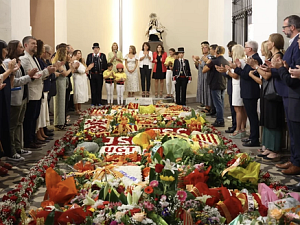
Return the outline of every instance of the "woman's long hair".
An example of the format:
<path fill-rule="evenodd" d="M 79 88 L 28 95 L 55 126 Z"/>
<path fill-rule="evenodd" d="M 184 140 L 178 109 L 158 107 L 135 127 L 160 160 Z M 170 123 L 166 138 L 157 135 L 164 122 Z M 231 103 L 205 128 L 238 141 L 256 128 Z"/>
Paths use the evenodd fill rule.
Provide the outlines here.
<path fill-rule="evenodd" d="M 1 65 L 4 60 L 2 53 L 3 49 L 7 48 L 8 46 L 6 42 L 2 40 L 0 40 L 0 63 Z"/>
<path fill-rule="evenodd" d="M 73 50 L 72 57 L 77 55 L 78 52 L 81 52 L 81 50 L 75 50 L 74 52 Z M 86 65 L 83 58 L 82 57 L 77 61 L 81 62 L 85 67 Z"/>
<path fill-rule="evenodd" d="M 61 61 L 62 63 L 62 61 L 66 62 L 67 55 L 66 57 L 67 52 L 66 47 L 62 47 L 58 49 L 56 53 L 54 58 L 52 60 L 52 64 L 54 64 L 59 61 Z"/>
<path fill-rule="evenodd" d="M 8 45 L 8 51 L 7 58 L 12 59 L 16 58 L 17 59 L 17 63 L 19 59 L 19 56 L 17 52 L 18 44 L 19 46 L 20 41 L 16 40 L 13 40 L 9 42 Z"/>

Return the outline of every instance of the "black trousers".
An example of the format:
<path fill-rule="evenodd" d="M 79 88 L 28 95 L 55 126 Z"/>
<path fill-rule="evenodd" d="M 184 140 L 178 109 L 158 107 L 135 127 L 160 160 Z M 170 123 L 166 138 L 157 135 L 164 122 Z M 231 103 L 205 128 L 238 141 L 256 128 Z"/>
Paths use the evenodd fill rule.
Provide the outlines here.
<path fill-rule="evenodd" d="M 150 91 L 151 79 L 151 71 L 153 70 L 149 69 L 149 66 L 148 65 L 144 65 L 143 68 L 140 68 L 141 82 L 142 89 L 143 93 L 145 91 L 145 86 L 147 87 L 146 91 L 148 92 Z M 145 82 L 146 80 L 147 84 L 146 86 L 145 84 Z"/>
<path fill-rule="evenodd" d="M 40 114 L 41 104 L 41 100 L 30 100 L 27 104 L 26 112 L 25 113 L 25 117 L 23 123 L 24 142 L 24 146 L 28 145 L 36 140 L 35 134 L 36 128 L 37 120 Z"/>
<path fill-rule="evenodd" d="M 289 99 L 288 97 L 284 97 L 282 98 L 283 102 L 284 108 L 286 120 L 288 128 L 290 141 L 290 151 L 291 153 L 290 160 L 294 166 L 295 165 L 297 164 L 294 164 L 294 157 L 296 149 L 295 148 L 295 139 L 296 141 L 297 137 L 296 135 L 295 137 L 294 130 L 292 127 L 292 123 L 293 123 L 288 117 L 289 103 Z M 297 150 L 300 151 L 300 149 Z"/>
<path fill-rule="evenodd" d="M 210 111 L 212 114 L 216 114 L 216 109 L 214 105 L 213 97 L 212 96 L 212 92 L 210 88 L 210 93 L 211 103 L 211 107 L 210 105 L 211 109 Z"/>
<path fill-rule="evenodd" d="M 293 165 L 300 167 L 300 133 L 300 122 L 290 121 L 291 129 L 292 132 L 294 137 L 295 137 L 293 141 L 294 141 L 293 151 L 291 155 L 292 161 L 291 161 Z"/>
<path fill-rule="evenodd" d="M 258 143 L 259 141 L 259 121 L 257 111 L 257 103 L 258 99 L 243 99 L 244 106 L 248 116 L 250 123 L 250 134 L 249 139 L 254 143 Z"/>
<path fill-rule="evenodd" d="M 175 89 L 176 91 L 176 104 L 181 105 L 186 105 L 186 93 L 188 81 L 188 78 L 180 78 L 180 77 L 176 79 Z"/>
<path fill-rule="evenodd" d="M 91 90 L 91 95 L 92 105 L 99 106 L 97 105 L 102 105 L 102 96 L 103 78 L 103 74 L 91 74 L 90 84 Z"/>
<path fill-rule="evenodd" d="M 231 113 L 232 119 L 232 126 L 235 130 L 236 128 L 236 113 L 234 109 L 234 106 L 232 104 L 232 95 L 229 95 L 229 100 Z"/>

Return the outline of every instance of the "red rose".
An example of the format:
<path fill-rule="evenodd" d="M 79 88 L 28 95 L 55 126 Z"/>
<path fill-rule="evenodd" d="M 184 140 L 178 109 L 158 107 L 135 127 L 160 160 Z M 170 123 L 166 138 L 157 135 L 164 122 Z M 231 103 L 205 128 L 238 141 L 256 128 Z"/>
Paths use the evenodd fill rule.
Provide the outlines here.
<path fill-rule="evenodd" d="M 33 180 L 36 179 L 37 176 L 35 175 L 33 175 L 30 177 L 32 181 Z"/>
<path fill-rule="evenodd" d="M 156 164 L 155 167 L 155 172 L 157 173 L 161 173 L 164 167 L 164 165 L 160 164 Z"/>
<path fill-rule="evenodd" d="M 125 187 L 121 185 L 117 188 L 117 192 L 121 194 L 122 193 L 124 193 L 125 189 Z"/>
<path fill-rule="evenodd" d="M 270 175 L 267 171 L 263 176 L 264 179 L 270 178 Z"/>
<path fill-rule="evenodd" d="M 55 166 L 52 162 L 50 166 L 50 167 L 54 168 Z"/>
<path fill-rule="evenodd" d="M 17 202 L 18 197 L 14 195 L 13 194 L 10 198 L 10 200 L 15 202 L 16 200 Z"/>
<path fill-rule="evenodd" d="M 26 203 L 23 201 L 22 200 L 19 204 L 24 206 L 25 207 L 26 207 Z"/>
<path fill-rule="evenodd" d="M 9 199 L 11 199 L 6 195 L 5 194 L 2 198 L 2 200 L 3 202 Z"/>
<path fill-rule="evenodd" d="M 49 166 L 45 165 L 42 167 L 46 170 L 49 168 L 47 167 Z"/>
<path fill-rule="evenodd" d="M 9 208 L 3 208 L 2 211 L 3 214 L 11 214 L 11 209 Z"/>
<path fill-rule="evenodd" d="M 15 225 L 16 221 L 16 218 L 14 216 L 10 216 L 6 219 L 9 220 L 7 221 L 12 220 Z"/>

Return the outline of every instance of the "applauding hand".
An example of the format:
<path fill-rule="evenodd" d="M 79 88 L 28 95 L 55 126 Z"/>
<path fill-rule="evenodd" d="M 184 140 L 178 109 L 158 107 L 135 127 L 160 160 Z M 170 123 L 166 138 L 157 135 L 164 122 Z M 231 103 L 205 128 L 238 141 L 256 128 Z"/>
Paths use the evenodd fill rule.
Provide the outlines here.
<path fill-rule="evenodd" d="M 298 65 L 297 64 L 295 69 L 291 69 L 290 67 L 289 72 L 290 73 L 292 78 L 296 78 L 300 79 L 300 66 Z"/>

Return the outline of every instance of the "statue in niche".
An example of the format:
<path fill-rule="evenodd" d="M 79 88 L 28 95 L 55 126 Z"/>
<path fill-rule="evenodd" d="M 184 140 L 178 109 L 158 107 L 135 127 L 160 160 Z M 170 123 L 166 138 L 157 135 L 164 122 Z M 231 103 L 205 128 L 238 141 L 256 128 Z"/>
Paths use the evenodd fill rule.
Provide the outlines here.
<path fill-rule="evenodd" d="M 162 42 L 162 33 L 164 32 L 164 28 L 166 28 L 158 21 L 156 13 L 152 13 L 149 15 L 150 19 L 146 32 L 146 35 L 149 39 L 149 41 L 158 41 Z"/>

